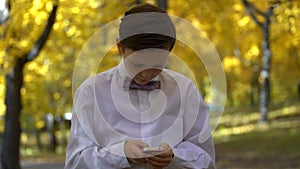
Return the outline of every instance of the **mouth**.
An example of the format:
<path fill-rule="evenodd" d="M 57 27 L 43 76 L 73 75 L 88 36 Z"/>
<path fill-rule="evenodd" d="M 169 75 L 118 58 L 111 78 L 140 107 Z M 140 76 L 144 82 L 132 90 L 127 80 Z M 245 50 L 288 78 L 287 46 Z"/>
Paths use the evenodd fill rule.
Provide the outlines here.
<path fill-rule="evenodd" d="M 140 79 L 136 79 L 136 82 L 142 85 L 144 85 L 148 83 L 148 80 Z"/>

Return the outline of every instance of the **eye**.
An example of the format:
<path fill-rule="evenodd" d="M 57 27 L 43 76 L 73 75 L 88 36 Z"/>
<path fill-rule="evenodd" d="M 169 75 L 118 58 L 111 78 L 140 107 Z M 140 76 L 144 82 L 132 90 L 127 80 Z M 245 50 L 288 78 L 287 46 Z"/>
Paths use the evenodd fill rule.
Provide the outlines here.
<path fill-rule="evenodd" d="M 134 66 L 139 67 L 143 67 L 144 65 L 145 64 L 137 63 L 133 63 Z"/>
<path fill-rule="evenodd" d="M 160 69 L 164 67 L 164 65 L 154 65 L 153 68 L 160 68 Z"/>

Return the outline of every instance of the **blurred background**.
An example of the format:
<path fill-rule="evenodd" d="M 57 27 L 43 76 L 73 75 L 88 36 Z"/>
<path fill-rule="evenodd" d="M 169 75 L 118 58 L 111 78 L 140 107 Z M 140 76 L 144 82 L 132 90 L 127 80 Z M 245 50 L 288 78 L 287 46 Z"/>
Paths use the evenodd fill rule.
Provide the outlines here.
<path fill-rule="evenodd" d="M 1 164 L 2 168 L 38 168 L 63 168 L 66 149 L 68 141 L 72 108 L 72 77 L 76 60 L 82 48 L 91 35 L 104 25 L 118 18 L 133 5 L 147 2 L 158 6 L 166 10 L 171 14 L 186 19 L 213 43 L 218 53 L 226 75 L 227 85 L 227 98 L 224 112 L 217 128 L 213 133 L 216 149 L 216 156 L 217 168 L 300 168 L 300 23 L 300 0 L 162 0 L 0 0 L 0 128 Z M 210 79 L 204 66 L 194 52 L 186 45 L 178 41 L 173 52 L 182 59 L 193 72 L 199 88 L 206 102 L 210 104 Z M 107 54 L 99 67 L 100 72 L 116 65 L 121 59 L 115 46 Z M 104 32 L 100 39 L 104 46 L 110 34 Z M 179 66 L 174 63 L 169 66 L 174 69 Z M 191 36 L 190 42 L 197 43 Z"/>

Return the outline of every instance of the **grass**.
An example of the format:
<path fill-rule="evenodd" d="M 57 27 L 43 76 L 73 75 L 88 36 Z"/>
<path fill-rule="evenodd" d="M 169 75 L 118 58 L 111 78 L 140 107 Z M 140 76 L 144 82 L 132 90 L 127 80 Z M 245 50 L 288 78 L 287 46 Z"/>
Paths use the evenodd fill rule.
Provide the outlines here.
<path fill-rule="evenodd" d="M 266 169 L 271 168 L 300 168 L 300 104 L 298 103 L 282 108 L 273 109 L 273 110 L 269 112 L 269 122 L 262 124 L 258 124 L 259 116 L 259 112 L 239 112 L 235 113 L 231 112 L 225 112 L 221 119 L 218 127 L 214 134 L 214 138 L 216 147 L 217 167 L 222 169 L 231 168 L 258 168 Z"/>

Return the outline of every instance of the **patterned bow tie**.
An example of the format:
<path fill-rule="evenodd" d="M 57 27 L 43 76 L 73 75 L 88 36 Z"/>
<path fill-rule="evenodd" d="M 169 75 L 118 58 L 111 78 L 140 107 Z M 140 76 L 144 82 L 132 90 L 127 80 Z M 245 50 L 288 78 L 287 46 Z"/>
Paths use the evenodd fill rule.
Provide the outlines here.
<path fill-rule="evenodd" d="M 160 81 L 151 81 L 144 85 L 139 84 L 132 79 L 131 79 L 127 77 L 125 78 L 127 79 L 125 79 L 123 87 L 125 90 L 134 89 L 142 90 L 146 90 L 150 91 L 155 89 L 159 89 L 161 88 Z"/>

